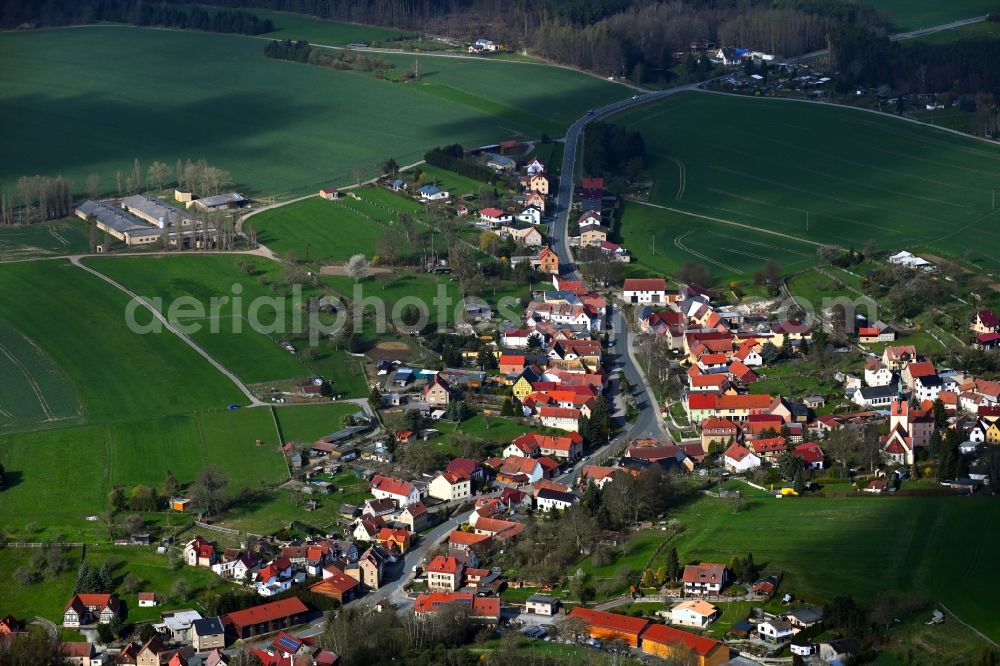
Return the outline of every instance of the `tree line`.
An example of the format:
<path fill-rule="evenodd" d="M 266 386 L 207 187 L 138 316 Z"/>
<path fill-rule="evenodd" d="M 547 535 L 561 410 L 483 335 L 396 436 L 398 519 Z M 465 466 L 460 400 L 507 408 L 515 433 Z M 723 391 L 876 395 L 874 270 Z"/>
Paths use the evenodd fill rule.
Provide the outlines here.
<path fill-rule="evenodd" d="M 423 157 L 427 163 L 492 185 L 496 179 L 496 173 L 489 167 L 469 161 L 465 159 L 465 152 L 462 146 L 458 144 L 452 144 L 447 146 L 437 147 L 427 152 Z"/>
<path fill-rule="evenodd" d="M 140 0 L 4 0 L 0 6 L 0 27 L 6 29 L 38 25 L 50 26 L 100 22 L 127 23 L 140 26 L 156 26 L 224 33 L 256 35 L 274 31 L 275 27 L 271 20 L 260 18 L 251 12 L 240 9 L 207 9 L 198 5 L 188 6 L 183 3 L 174 3 L 182 6 L 178 8 L 170 6 L 168 2 L 151 3 Z"/>
<path fill-rule="evenodd" d="M 680 62 L 674 54 L 685 53 L 692 43 L 710 42 L 792 55 L 825 47 L 828 30 L 839 25 L 884 26 L 885 20 L 876 10 L 845 0 L 749 0 L 745 2 L 706 2 L 698 0 L 611 0 L 600 2 L 592 0 L 515 0 L 501 4 L 488 0 L 467 0 L 459 4 L 445 0 L 212 0 L 212 5 L 253 7 L 308 14 L 322 18 L 380 25 L 446 35 L 467 41 L 484 36 L 517 49 L 527 49 L 554 61 L 608 74 L 627 77 L 637 83 L 666 82 L 676 77 L 671 68 Z"/>

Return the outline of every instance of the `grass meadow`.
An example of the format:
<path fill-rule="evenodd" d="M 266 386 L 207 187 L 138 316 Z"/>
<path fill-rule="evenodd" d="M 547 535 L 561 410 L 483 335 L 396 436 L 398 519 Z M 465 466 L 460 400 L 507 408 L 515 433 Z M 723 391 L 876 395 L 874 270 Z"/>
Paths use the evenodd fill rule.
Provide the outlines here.
<path fill-rule="evenodd" d="M 90 422 L 186 413 L 244 402 L 244 397 L 232 383 L 174 335 L 135 335 L 125 326 L 125 313 L 129 298 L 100 279 L 63 260 L 0 265 L 0 319 L 16 321 L 20 332 L 55 362 L 77 394 Z"/>
<path fill-rule="evenodd" d="M 622 225 L 625 243 L 640 264 L 668 266 L 687 260 L 704 262 L 715 274 L 746 273 L 763 265 L 767 257 L 776 256 L 785 271 L 809 265 L 807 259 L 815 250 L 793 239 L 860 247 L 873 238 L 880 248 L 892 251 L 920 245 L 942 255 L 962 257 L 990 271 L 1000 267 L 1000 258 L 985 249 L 1000 244 L 1000 208 L 993 209 L 993 189 L 1000 178 L 1000 147 L 876 114 L 832 106 L 690 92 L 617 117 L 615 121 L 642 131 L 655 180 L 651 203 L 789 235 L 787 240 L 772 234 L 727 246 L 702 232 L 705 228 L 739 239 L 747 238 L 744 228 L 717 229 L 702 218 L 659 211 L 636 213 L 640 206 L 630 203 Z M 655 260 L 642 233 L 663 227 L 657 235 Z M 769 245 L 803 254 L 784 259 Z"/>
<path fill-rule="evenodd" d="M 995 3 L 990 0 L 950 0 L 943 2 L 936 0 L 862 0 L 860 4 L 869 5 L 887 14 L 895 28 L 900 31 L 905 31 L 936 26 L 959 20 L 983 15 L 996 9 Z"/>
<path fill-rule="evenodd" d="M 0 376 L 3 380 L 0 384 L 0 432 L 45 427 L 79 421 L 81 409 L 75 393 L 67 380 L 49 357 L 8 323 L 0 320 Z"/>
<path fill-rule="evenodd" d="M 276 408 L 277 419 L 285 442 L 291 441 L 314 442 L 341 429 L 343 416 L 356 414 L 362 408 L 354 403 L 329 403 L 327 404 Z"/>
<path fill-rule="evenodd" d="M 215 255 L 179 254 L 168 256 L 87 258 L 87 265 L 109 276 L 144 297 L 161 298 L 164 311 L 178 297 L 192 297 L 205 306 L 205 317 L 179 317 L 185 323 L 202 325 L 199 331 L 192 333 L 193 339 L 215 358 L 249 384 L 265 384 L 290 379 L 301 380 L 313 374 L 319 374 L 333 383 L 336 392 L 347 397 L 367 396 L 367 384 L 354 359 L 322 339 L 310 357 L 304 356 L 305 340 L 298 342 L 299 333 L 295 332 L 296 319 L 301 318 L 301 331 L 307 330 L 308 318 L 294 301 L 288 287 L 282 284 L 281 268 L 278 264 L 262 258 Z M 212 298 L 234 295 L 234 285 L 241 286 L 242 312 L 239 323 L 232 302 L 221 307 L 216 317 L 208 310 Z M 274 305 L 261 306 L 257 319 L 266 328 L 274 323 L 275 332 L 253 330 L 249 323 L 252 301 L 259 297 L 285 299 Z M 235 265 L 238 260 L 255 264 L 256 272 L 250 276 Z M 299 349 L 295 355 L 280 347 L 280 341 L 290 338 Z M 303 304 L 310 295 L 319 295 L 319 291 L 306 286 L 302 293 Z M 284 318 L 283 325 L 278 325 L 277 312 Z M 214 333 L 212 323 L 218 324 Z"/>
<path fill-rule="evenodd" d="M 275 30 L 260 36 L 272 39 L 306 40 L 312 44 L 320 44 L 332 46 L 345 46 L 350 44 L 380 42 L 402 37 L 408 34 L 397 30 L 375 26 L 329 21 L 308 16 L 284 12 L 259 10 L 253 9 L 253 13 L 263 19 L 270 19 L 275 26 Z"/>
<path fill-rule="evenodd" d="M 0 140 L 8 157 L 0 167 L 0 182 L 11 183 L 23 174 L 61 174 L 71 179 L 82 194 L 89 173 L 98 173 L 107 192 L 114 188 L 116 170 L 129 171 L 134 157 L 146 164 L 159 159 L 172 167 L 177 159 L 204 159 L 231 172 L 236 188 L 251 194 L 277 196 L 308 193 L 331 184 L 350 182 L 355 166 L 373 174 L 378 163 L 391 156 L 403 165 L 419 160 L 430 147 L 443 144 L 483 145 L 512 137 L 536 137 L 543 132 L 559 133 L 589 108 L 625 97 L 630 91 L 621 86 L 569 70 L 530 64 L 421 56 L 421 80 L 412 84 L 381 81 L 366 75 L 264 58 L 264 40 L 241 36 L 106 26 L 0 34 L 0 57 L 6 65 L 0 73 Z M 407 70 L 414 56 L 390 56 Z"/>
<path fill-rule="evenodd" d="M 103 512 L 113 484 L 161 486 L 169 469 L 182 484 L 191 483 L 206 464 L 214 464 L 228 472 L 231 494 L 245 488 L 258 488 L 261 481 L 274 482 L 288 478 L 288 470 L 279 448 L 277 433 L 270 410 L 259 408 L 115 422 L 0 436 L 0 460 L 13 476 L 10 486 L 0 496 L 0 509 L 8 535 L 21 535 L 30 522 L 52 534 L 58 532 L 69 540 L 88 539 L 101 529 L 100 524 L 86 521 L 86 516 Z"/>
<path fill-rule="evenodd" d="M 919 591 L 940 602 L 993 639 L 1000 639 L 1000 619 L 994 611 L 993 597 L 1000 589 L 998 581 L 973 574 L 989 564 L 1000 542 L 988 526 L 1000 519 L 1000 505 L 992 501 L 966 498 L 923 497 L 857 498 L 779 500 L 770 498 L 750 501 L 747 510 L 734 515 L 728 502 L 703 498 L 681 510 L 677 516 L 687 528 L 674 542 L 683 563 L 696 560 L 725 562 L 734 554 L 754 553 L 754 560 L 768 570 L 783 571 L 782 591 L 820 602 L 847 591 L 863 603 L 871 603 L 881 590 Z M 665 562 L 666 551 L 658 557 Z"/>
<path fill-rule="evenodd" d="M 82 221 L 74 217 L 44 223 L 18 226 L 0 226 L 0 261 L 4 261 L 49 256 L 56 256 L 83 253 L 89 251 L 89 241 L 87 229 Z"/>

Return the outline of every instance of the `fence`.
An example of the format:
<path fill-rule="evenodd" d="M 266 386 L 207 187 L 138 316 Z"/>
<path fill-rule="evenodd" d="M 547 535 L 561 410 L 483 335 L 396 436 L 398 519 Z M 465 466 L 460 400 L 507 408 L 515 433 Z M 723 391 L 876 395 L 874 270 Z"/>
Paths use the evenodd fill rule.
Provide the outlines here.
<path fill-rule="evenodd" d="M 194 524 L 204 529 L 216 531 L 231 535 L 239 536 L 242 533 L 238 530 L 214 525 L 198 521 L 194 521 Z"/>
<path fill-rule="evenodd" d="M 83 542 L 9 542 L 3 545 L 9 548 L 40 548 L 51 545 L 66 547 L 85 547 L 87 544 Z"/>

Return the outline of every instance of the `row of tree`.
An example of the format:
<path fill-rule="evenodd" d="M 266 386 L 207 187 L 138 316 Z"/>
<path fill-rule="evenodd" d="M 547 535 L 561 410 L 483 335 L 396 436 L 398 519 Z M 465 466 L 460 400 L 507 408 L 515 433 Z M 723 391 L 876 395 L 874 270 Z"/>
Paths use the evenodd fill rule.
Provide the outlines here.
<path fill-rule="evenodd" d="M 275 28 L 272 20 L 260 18 L 254 13 L 239 9 L 207 9 L 203 7 L 184 3 L 148 2 L 141 0 L 5 0 L 0 5 L 0 27 L 8 29 L 26 25 L 43 25 L 47 26 L 105 22 L 126 23 L 143 26 L 158 26 L 215 32 L 254 35 L 272 32 Z"/>
<path fill-rule="evenodd" d="M 0 185 L 0 224 L 23 224 L 67 217 L 72 212 L 72 183 L 60 175 L 54 178 L 46 176 L 21 176 L 16 182 L 14 192 L 8 192 Z"/>
<path fill-rule="evenodd" d="M 465 152 L 462 146 L 458 144 L 453 144 L 432 149 L 425 154 L 424 158 L 427 163 L 492 185 L 496 179 L 496 173 L 488 167 L 465 159 Z"/>

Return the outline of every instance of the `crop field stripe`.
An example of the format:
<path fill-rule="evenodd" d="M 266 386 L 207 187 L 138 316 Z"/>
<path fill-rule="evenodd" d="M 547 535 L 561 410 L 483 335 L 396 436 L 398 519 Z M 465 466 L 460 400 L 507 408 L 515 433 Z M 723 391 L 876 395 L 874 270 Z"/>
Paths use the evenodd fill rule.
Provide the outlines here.
<path fill-rule="evenodd" d="M 34 378 L 32 374 L 25 365 L 16 358 L 0 343 L 0 353 L 9 359 L 11 363 L 19 369 L 23 374 L 26 381 L 34 393 L 39 404 L 47 419 L 52 419 L 52 412 L 40 388 Z"/>
<path fill-rule="evenodd" d="M 690 230 L 675 238 L 674 241 L 675 245 L 680 249 L 694 256 L 702 259 L 721 268 L 737 273 L 743 273 L 738 269 L 711 258 L 684 245 L 683 239 L 695 232 L 695 230 Z"/>

